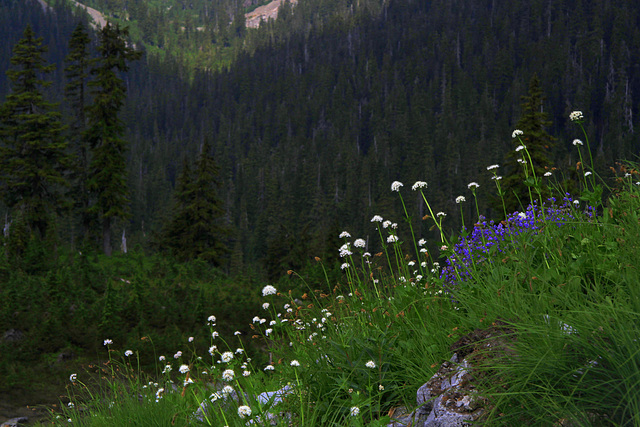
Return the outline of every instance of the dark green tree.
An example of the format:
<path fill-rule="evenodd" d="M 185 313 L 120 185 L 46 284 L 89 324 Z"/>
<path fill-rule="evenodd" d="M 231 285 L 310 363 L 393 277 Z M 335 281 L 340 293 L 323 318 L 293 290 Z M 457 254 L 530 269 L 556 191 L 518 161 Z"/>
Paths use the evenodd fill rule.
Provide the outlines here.
<path fill-rule="evenodd" d="M 52 83 L 43 79 L 43 75 L 54 71 L 54 66 L 47 63 L 43 56 L 48 49 L 42 43 L 42 38 L 37 38 L 31 26 L 27 24 L 22 37 L 14 47 L 10 70 L 6 71 L 12 88 L 0 110 L 0 190 L 3 202 L 12 211 L 14 218 L 19 218 L 29 232 L 34 233 L 40 238 L 44 237 L 55 216 L 65 204 L 64 190 L 67 185 L 66 173 L 70 164 L 70 159 L 66 152 L 67 143 L 63 137 L 64 126 L 61 122 L 61 114 L 56 110 L 57 104 L 44 100 L 43 89 Z"/>
<path fill-rule="evenodd" d="M 521 136 L 513 138 L 512 149 L 507 154 L 505 160 L 505 166 L 507 173 L 502 184 L 505 195 L 505 204 L 507 213 L 526 207 L 530 201 L 529 190 L 537 201 L 537 196 L 530 184 L 536 179 L 539 183 L 551 164 L 550 157 L 555 138 L 548 133 L 546 129 L 551 125 L 548 115 L 544 110 L 543 103 L 545 99 L 538 76 L 534 74 L 530 81 L 528 95 L 522 97 L 522 115 L 515 128 L 523 132 Z M 520 144 L 526 146 L 526 150 L 515 151 Z M 518 163 L 518 158 L 527 163 L 527 170 L 526 174 L 524 164 Z M 540 189 L 544 199 L 545 193 L 542 185 Z M 526 175 L 530 176 L 529 185 L 525 182 L 527 179 Z M 533 163 L 533 170 L 530 164 Z"/>
<path fill-rule="evenodd" d="M 125 153 L 127 149 L 127 143 L 123 137 L 124 125 L 118 116 L 126 97 L 126 87 L 120 74 L 129 70 L 128 61 L 140 59 L 141 53 L 136 51 L 127 43 L 128 29 L 107 23 L 100 32 L 98 49 L 99 57 L 91 72 L 95 79 L 87 84 L 92 88 L 93 103 L 88 109 L 88 126 L 84 136 L 90 144 L 91 154 L 88 177 L 88 188 L 95 199 L 88 211 L 97 215 L 102 223 L 102 234 L 103 250 L 106 255 L 110 255 L 112 251 L 111 242 L 111 232 L 112 224 L 115 219 L 126 219 L 129 215 L 129 198 L 127 184 Z"/>
<path fill-rule="evenodd" d="M 82 227 L 82 237 L 87 238 L 91 223 L 91 216 L 89 212 L 89 193 L 87 188 L 89 164 L 89 148 L 85 136 L 87 124 L 86 114 L 87 100 L 87 85 L 91 63 L 89 51 L 90 38 L 83 24 L 79 23 L 72 33 L 69 42 L 69 53 L 65 60 L 66 64 L 65 71 L 67 82 L 65 89 L 65 98 L 68 104 L 71 116 L 69 138 L 70 144 L 75 155 L 75 160 L 72 186 L 75 197 L 75 209 L 80 212 Z"/>
<path fill-rule="evenodd" d="M 222 258 L 228 251 L 225 243 L 229 233 L 224 221 L 222 203 L 217 194 L 219 186 L 218 175 L 218 168 L 212 155 L 209 144 L 205 142 L 195 164 L 194 170 L 185 161 L 177 182 L 173 200 L 173 216 L 165 223 L 160 234 L 159 248 L 170 253 L 181 261 L 201 259 L 218 266 L 222 263 Z"/>

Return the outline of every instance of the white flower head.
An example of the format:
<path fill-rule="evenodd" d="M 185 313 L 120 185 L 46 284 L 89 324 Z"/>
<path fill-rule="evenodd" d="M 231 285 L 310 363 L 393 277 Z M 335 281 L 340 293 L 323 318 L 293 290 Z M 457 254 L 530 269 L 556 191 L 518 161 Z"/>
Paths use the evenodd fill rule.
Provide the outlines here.
<path fill-rule="evenodd" d="M 574 122 L 576 121 L 583 120 L 583 113 L 580 111 L 572 111 L 569 116 L 570 120 Z"/>
<path fill-rule="evenodd" d="M 521 164 L 526 164 L 526 161 L 524 159 L 520 158 L 516 160 L 518 161 L 517 162 Z"/>
<path fill-rule="evenodd" d="M 353 416 L 358 416 L 360 412 L 360 409 L 356 406 L 354 406 L 350 408 L 350 415 Z"/>
<path fill-rule="evenodd" d="M 442 212 L 438 212 L 437 214 L 436 212 L 436 217 L 442 217 L 442 218 L 446 217 L 446 213 Z"/>
<path fill-rule="evenodd" d="M 262 289 L 262 295 L 265 296 L 266 296 L 278 293 L 277 292 L 277 290 L 274 286 L 268 285 Z"/>
<path fill-rule="evenodd" d="M 297 367 L 301 366 L 300 365 L 300 364 L 297 360 L 293 360 L 290 362 L 290 366 Z"/>
<path fill-rule="evenodd" d="M 394 181 L 391 186 L 391 190 L 397 192 L 399 192 L 401 187 L 403 186 L 403 183 L 402 183 L 398 181 Z"/>
<path fill-rule="evenodd" d="M 455 202 L 458 204 L 466 201 L 466 198 L 463 196 L 458 196 L 457 198 L 456 196 Z"/>
<path fill-rule="evenodd" d="M 425 239 L 421 239 L 418 241 L 418 245 L 420 246 L 424 246 L 427 243 Z"/>
<path fill-rule="evenodd" d="M 360 239 L 356 239 L 353 244 L 354 244 L 355 247 L 363 248 L 366 246 L 366 242 L 364 239 L 358 238 Z"/>
<path fill-rule="evenodd" d="M 244 370 L 243 372 L 243 376 L 246 377 L 250 376 L 251 372 L 247 370 Z"/>
<path fill-rule="evenodd" d="M 251 409 L 249 406 L 243 405 L 238 407 L 238 414 L 240 418 L 250 417 L 252 413 Z"/>
<path fill-rule="evenodd" d="M 242 354 L 244 351 L 244 349 L 242 348 L 238 348 L 235 350 L 235 354 Z"/>
<path fill-rule="evenodd" d="M 209 324 L 215 324 L 216 320 L 216 316 L 212 315 L 208 317 L 207 320 Z"/>
<path fill-rule="evenodd" d="M 226 369 L 222 374 L 222 378 L 223 380 L 228 382 L 233 380 L 235 376 L 235 374 L 233 370 L 231 369 Z"/>
<path fill-rule="evenodd" d="M 223 352 L 221 356 L 221 360 L 223 363 L 227 363 L 231 361 L 234 357 L 232 352 Z"/>
<path fill-rule="evenodd" d="M 71 382 L 75 382 L 77 379 L 77 375 L 78 374 L 74 373 L 70 375 L 69 379 Z"/>
<path fill-rule="evenodd" d="M 189 337 L 188 340 L 189 344 L 190 343 L 194 341 L 194 337 Z"/>
<path fill-rule="evenodd" d="M 273 365 L 267 365 L 264 369 L 264 371 L 273 371 L 275 369 Z"/>
<path fill-rule="evenodd" d="M 349 233 L 346 231 L 342 231 L 339 236 L 339 238 L 347 238 L 351 237 L 350 233 Z"/>
<path fill-rule="evenodd" d="M 343 263 L 340 268 L 343 270 L 345 270 L 349 268 L 350 266 L 350 264 L 348 263 Z"/>
<path fill-rule="evenodd" d="M 162 355 L 159 357 L 159 361 L 165 361 L 166 359 L 164 355 Z"/>
<path fill-rule="evenodd" d="M 573 204 L 576 205 L 576 206 L 580 204 L 580 201 L 578 200 L 573 200 Z"/>
<path fill-rule="evenodd" d="M 262 308 L 265 310 L 267 310 L 269 308 L 270 304 L 267 302 L 266 302 L 262 304 Z"/>
<path fill-rule="evenodd" d="M 213 356 L 217 349 L 217 347 L 218 346 L 214 345 L 210 347 L 208 351 L 211 356 Z"/>
<path fill-rule="evenodd" d="M 107 346 L 113 344 L 113 341 L 110 339 L 105 339 L 103 343 L 104 346 Z"/>
<path fill-rule="evenodd" d="M 584 173 L 585 178 L 586 177 L 592 174 L 590 171 L 588 171 Z"/>
<path fill-rule="evenodd" d="M 379 215 L 374 215 L 371 220 L 371 222 L 382 222 L 383 220 L 383 218 Z"/>
<path fill-rule="evenodd" d="M 491 165 L 487 167 L 487 169 L 488 171 L 499 168 L 499 165 L 497 164 L 493 164 L 495 165 Z"/>
<path fill-rule="evenodd" d="M 391 235 L 387 237 L 387 243 L 393 243 L 398 241 L 398 237 L 394 235 Z"/>
<path fill-rule="evenodd" d="M 189 372 L 189 366 L 185 364 L 184 364 L 180 366 L 179 371 L 180 373 L 185 374 L 188 372 Z"/>
<path fill-rule="evenodd" d="M 181 357 L 182 356 L 182 352 L 181 351 L 177 351 L 175 355 L 174 353 L 174 359 L 177 359 Z"/>
<path fill-rule="evenodd" d="M 372 369 L 376 367 L 376 363 L 372 360 L 368 360 L 370 361 L 366 362 L 365 366 L 368 368 Z"/>
<path fill-rule="evenodd" d="M 427 183 L 423 181 L 417 181 L 413 184 L 412 189 L 414 191 L 415 191 L 422 188 L 427 188 Z"/>
<path fill-rule="evenodd" d="M 523 135 L 523 132 L 521 130 L 517 129 L 512 132 L 512 138 L 515 138 L 521 135 Z"/>
<path fill-rule="evenodd" d="M 124 354 L 127 358 L 128 357 L 134 354 L 133 353 L 131 350 L 126 350 Z"/>
<path fill-rule="evenodd" d="M 491 177 L 492 180 L 497 181 L 501 180 L 502 178 L 502 176 L 494 175 L 495 176 Z"/>
<path fill-rule="evenodd" d="M 222 396 L 226 398 L 228 396 L 235 391 L 234 390 L 230 385 L 226 385 L 221 389 Z"/>
<path fill-rule="evenodd" d="M 549 172 L 545 172 L 544 175 L 545 177 L 549 177 L 552 176 L 552 172 L 548 171 Z"/>
<path fill-rule="evenodd" d="M 576 146 L 580 145 L 581 147 L 583 144 L 583 142 L 579 139 L 574 139 L 573 141 L 573 145 Z"/>
<path fill-rule="evenodd" d="M 468 188 L 472 190 L 474 190 L 478 188 L 479 188 L 480 185 L 476 182 L 472 182 L 468 184 Z"/>
<path fill-rule="evenodd" d="M 516 147 L 515 151 L 518 152 L 526 148 L 524 145 L 518 145 L 520 146 Z"/>
<path fill-rule="evenodd" d="M 388 220 L 386 220 L 382 222 L 382 227 L 386 229 L 387 228 L 393 224 L 392 221 Z"/>

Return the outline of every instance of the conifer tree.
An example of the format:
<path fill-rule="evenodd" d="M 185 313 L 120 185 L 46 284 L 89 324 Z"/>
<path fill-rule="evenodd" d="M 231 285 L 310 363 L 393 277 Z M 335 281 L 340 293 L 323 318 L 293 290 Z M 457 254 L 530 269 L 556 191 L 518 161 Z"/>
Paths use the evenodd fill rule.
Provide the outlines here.
<path fill-rule="evenodd" d="M 528 95 L 522 97 L 522 115 L 515 128 L 523 132 L 520 138 L 513 138 L 512 149 L 507 153 L 505 165 L 507 172 L 503 185 L 505 193 L 505 203 L 507 212 L 512 212 L 518 209 L 526 208 L 529 202 L 529 189 L 525 181 L 525 168 L 518 162 L 518 158 L 529 163 L 529 156 L 538 179 L 542 178 L 547 169 L 551 165 L 550 157 L 555 138 L 549 134 L 546 130 L 551 124 L 548 118 L 548 114 L 544 111 L 543 104 L 545 97 L 541 88 L 538 76 L 534 74 L 530 81 Z M 525 155 L 523 149 L 517 152 L 516 148 L 521 145 L 521 140 L 530 156 Z M 528 164 L 528 175 L 533 176 L 533 172 Z"/>
<path fill-rule="evenodd" d="M 89 148 L 85 136 L 87 124 L 86 116 L 87 100 L 87 83 L 89 75 L 90 65 L 89 46 L 90 38 L 83 24 L 79 23 L 72 33 L 69 42 L 69 53 L 65 60 L 66 64 L 65 71 L 67 82 L 65 89 L 65 98 L 70 108 L 71 118 L 69 137 L 72 149 L 76 156 L 73 171 L 73 188 L 76 209 L 80 212 L 82 225 L 82 234 L 85 239 L 88 235 L 91 221 L 89 211 L 89 195 L 87 187 L 89 158 Z"/>
<path fill-rule="evenodd" d="M 43 75 L 54 71 L 54 66 L 47 63 L 43 56 L 48 49 L 42 45 L 42 38 L 38 38 L 29 24 L 24 30 L 23 37 L 15 46 L 11 60 L 11 67 L 7 72 L 12 91 L 0 109 L 0 189 L 3 202 L 22 223 L 26 225 L 28 231 L 43 239 L 52 219 L 64 206 L 65 198 L 64 189 L 67 185 L 66 175 L 70 162 L 69 156 L 66 152 L 67 144 L 62 134 L 64 127 L 61 122 L 61 115 L 56 109 L 57 105 L 44 100 L 43 89 L 52 83 L 43 79 Z"/>
<path fill-rule="evenodd" d="M 185 261 L 199 258 L 216 265 L 221 265 L 222 257 L 228 252 L 225 241 L 229 233 L 224 223 L 222 203 L 216 194 L 219 186 L 218 177 L 218 170 L 211 152 L 209 143 L 205 142 L 193 169 L 185 162 L 174 192 L 174 202 L 173 215 L 163 228 L 160 236 L 159 247 L 163 250 L 170 252 L 180 261 Z"/>
<path fill-rule="evenodd" d="M 99 57 L 91 72 L 95 78 L 88 84 L 93 90 L 93 103 L 88 109 L 88 126 L 85 135 L 92 151 L 92 156 L 89 167 L 88 188 L 96 199 L 90 208 L 91 213 L 97 214 L 102 224 L 102 232 L 103 250 L 106 255 L 110 255 L 112 251 L 111 242 L 111 229 L 113 220 L 127 218 L 129 214 L 128 206 L 129 200 L 127 185 L 125 153 L 128 145 L 123 137 L 124 127 L 118 116 L 126 97 L 126 87 L 119 74 L 127 71 L 129 67 L 127 62 L 141 58 L 141 54 L 127 44 L 128 29 L 107 23 L 100 32 L 98 49 Z"/>

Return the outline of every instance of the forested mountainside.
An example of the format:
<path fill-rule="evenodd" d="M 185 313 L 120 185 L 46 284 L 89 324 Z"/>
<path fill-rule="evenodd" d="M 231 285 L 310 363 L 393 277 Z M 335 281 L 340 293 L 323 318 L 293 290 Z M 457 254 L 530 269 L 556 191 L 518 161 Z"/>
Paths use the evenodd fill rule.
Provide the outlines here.
<path fill-rule="evenodd" d="M 420 236 L 432 237 L 420 220 L 425 214 L 424 205 L 408 189 L 415 180 L 427 181 L 430 201 L 443 212 L 456 213 L 455 196 L 468 194 L 467 183 L 477 180 L 480 193 L 494 185 L 485 166 L 501 162 L 515 146 L 510 135 L 522 113 L 521 104 L 535 73 L 546 96 L 543 107 L 551 122 L 547 131 L 558 138 L 550 152 L 554 165 L 576 165 L 571 140 L 581 137 L 567 120 L 571 110 L 582 110 L 598 166 L 604 171 L 617 160 L 638 154 L 639 144 L 635 132 L 640 82 L 638 55 L 640 44 L 640 3 L 630 0 L 616 2 L 568 0 L 528 1 L 384 1 L 375 8 L 337 0 L 332 2 L 353 13 L 333 15 L 319 23 L 301 21 L 302 11 L 321 10 L 329 3 L 322 0 L 304 0 L 294 7 L 283 7 L 277 22 L 247 32 L 267 42 L 249 51 L 240 51 L 230 67 L 221 71 L 187 70 L 178 60 L 151 55 L 134 64 L 126 77 L 128 96 L 123 116 L 130 146 L 128 164 L 133 217 L 124 225 L 133 241 L 147 248 L 151 236 L 169 210 L 171 195 L 185 155 L 193 158 L 205 141 L 210 142 L 220 173 L 224 218 L 232 233 L 226 242 L 231 251 L 225 267 L 231 271 L 261 270 L 273 278 L 291 268 L 302 268 L 313 256 L 336 257 L 340 229 L 361 237 L 374 236 L 370 220 L 375 213 L 399 222 L 402 208 L 390 190 L 392 180 L 405 182 L 405 199 Z M 10 50 L 28 21 L 49 47 L 49 58 L 61 71 L 69 35 L 78 18 L 61 9 L 48 15 L 29 1 L 2 0 L 0 9 L 3 37 L 0 66 L 7 69 Z M 63 73 L 57 71 L 51 93 L 61 101 Z M 482 198 L 480 208 L 488 217 L 501 218 Z M 460 228 L 452 214 L 444 221 L 448 231 Z M 9 85 L 3 78 L 0 87 L 5 94 Z"/>

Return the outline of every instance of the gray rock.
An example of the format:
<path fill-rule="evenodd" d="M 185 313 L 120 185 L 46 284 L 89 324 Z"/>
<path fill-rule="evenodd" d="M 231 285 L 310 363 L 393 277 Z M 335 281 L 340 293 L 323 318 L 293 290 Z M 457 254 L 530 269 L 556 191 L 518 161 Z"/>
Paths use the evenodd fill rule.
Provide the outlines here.
<path fill-rule="evenodd" d="M 28 422 L 28 418 L 26 417 L 17 417 L 6 421 L 0 425 L 0 427 L 18 427 L 22 424 L 24 424 Z"/>

